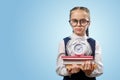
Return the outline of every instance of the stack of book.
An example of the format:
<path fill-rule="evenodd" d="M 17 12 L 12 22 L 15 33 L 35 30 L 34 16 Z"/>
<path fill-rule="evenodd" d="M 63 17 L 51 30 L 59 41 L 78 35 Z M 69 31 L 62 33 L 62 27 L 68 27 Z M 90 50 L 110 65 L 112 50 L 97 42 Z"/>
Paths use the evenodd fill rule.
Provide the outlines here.
<path fill-rule="evenodd" d="M 74 56 L 61 56 L 62 60 L 63 58 L 63 63 L 66 64 L 82 64 L 83 61 L 91 60 L 92 61 L 93 60 L 93 56 L 85 56 L 81 55 L 81 56 L 76 55 Z"/>

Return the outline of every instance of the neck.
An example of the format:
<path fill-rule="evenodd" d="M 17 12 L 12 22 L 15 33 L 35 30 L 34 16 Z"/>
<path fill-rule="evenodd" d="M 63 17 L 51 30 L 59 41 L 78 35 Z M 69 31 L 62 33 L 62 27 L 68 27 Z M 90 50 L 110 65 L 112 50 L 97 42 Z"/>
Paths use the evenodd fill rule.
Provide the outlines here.
<path fill-rule="evenodd" d="M 85 34 L 79 34 L 73 33 L 77 35 L 78 36 L 82 36 L 80 37 L 87 35 Z"/>

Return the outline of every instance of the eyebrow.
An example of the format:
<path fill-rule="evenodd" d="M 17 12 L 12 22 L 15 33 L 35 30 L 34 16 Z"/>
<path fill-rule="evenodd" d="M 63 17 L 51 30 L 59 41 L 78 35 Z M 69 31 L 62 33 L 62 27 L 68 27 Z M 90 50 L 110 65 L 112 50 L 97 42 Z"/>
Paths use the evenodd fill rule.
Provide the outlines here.
<path fill-rule="evenodd" d="M 80 20 L 84 19 L 88 21 L 90 20 L 85 18 L 84 18 L 80 18 L 82 19 L 78 19 Z M 75 18 L 71 19 L 72 20 L 79 20 L 77 19 L 73 19 Z"/>

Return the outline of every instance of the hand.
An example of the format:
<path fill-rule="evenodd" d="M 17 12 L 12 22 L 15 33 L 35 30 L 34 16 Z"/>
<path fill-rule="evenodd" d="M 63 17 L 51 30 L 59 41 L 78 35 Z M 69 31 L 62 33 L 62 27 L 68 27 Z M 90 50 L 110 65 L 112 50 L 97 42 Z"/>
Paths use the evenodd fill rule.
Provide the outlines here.
<path fill-rule="evenodd" d="M 94 61 L 84 61 L 84 65 L 83 63 L 81 69 L 88 75 L 90 75 L 96 67 L 97 67 L 95 63 L 92 62 Z"/>
<path fill-rule="evenodd" d="M 80 66 L 76 64 L 70 64 L 66 65 L 67 70 L 70 74 L 77 73 L 80 71 Z"/>

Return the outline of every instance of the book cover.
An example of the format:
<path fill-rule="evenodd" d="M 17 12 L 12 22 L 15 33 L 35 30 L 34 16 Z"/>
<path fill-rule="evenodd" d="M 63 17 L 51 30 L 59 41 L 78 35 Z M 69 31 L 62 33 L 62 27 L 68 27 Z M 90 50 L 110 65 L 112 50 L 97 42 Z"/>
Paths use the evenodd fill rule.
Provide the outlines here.
<path fill-rule="evenodd" d="M 84 62 L 82 61 L 93 60 L 93 56 L 61 56 L 62 60 L 63 58 L 63 63 L 66 64 L 82 64 Z"/>

